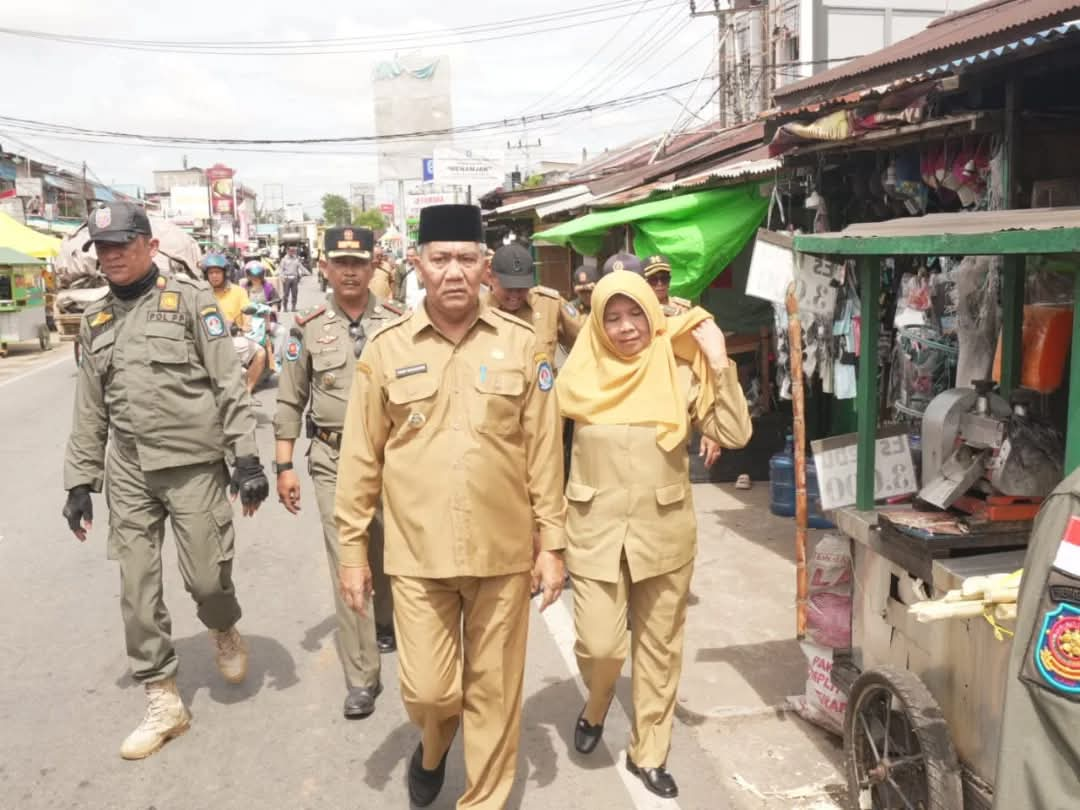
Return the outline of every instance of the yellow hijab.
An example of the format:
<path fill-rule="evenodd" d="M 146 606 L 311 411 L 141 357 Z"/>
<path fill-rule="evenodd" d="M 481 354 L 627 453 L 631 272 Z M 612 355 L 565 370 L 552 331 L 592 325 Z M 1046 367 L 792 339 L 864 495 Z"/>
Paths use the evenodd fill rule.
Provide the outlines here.
<path fill-rule="evenodd" d="M 697 306 L 681 316 L 666 317 L 654 293 L 642 277 L 634 273 L 616 271 L 602 278 L 594 289 L 590 315 L 557 379 L 556 385 L 561 412 L 566 417 L 585 424 L 655 424 L 659 446 L 670 452 L 685 442 L 689 432 L 688 404 L 677 377 L 677 357 L 689 362 L 701 385 L 702 406 L 706 409 L 712 406 L 714 398 L 707 361 L 690 333 L 698 324 L 713 316 Z M 603 320 L 608 303 L 615 295 L 624 295 L 635 301 L 647 315 L 653 339 L 644 350 L 631 357 L 619 355 L 606 333 Z"/>

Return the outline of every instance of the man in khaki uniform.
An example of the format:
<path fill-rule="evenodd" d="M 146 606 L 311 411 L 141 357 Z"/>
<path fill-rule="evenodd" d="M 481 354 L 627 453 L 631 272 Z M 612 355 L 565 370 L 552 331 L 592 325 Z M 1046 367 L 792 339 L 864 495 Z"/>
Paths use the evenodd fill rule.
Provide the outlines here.
<path fill-rule="evenodd" d="M 293 468 L 294 445 L 300 434 L 304 408 L 310 404 L 308 434 L 313 439 L 308 456 L 330 569 L 338 623 L 338 646 L 348 688 L 343 711 L 346 718 L 365 718 L 375 710 L 375 699 L 381 691 L 379 653 L 394 651 L 392 599 L 388 581 L 382 571 L 382 516 L 372 520 L 370 557 L 376 576 L 374 613 L 361 617 L 343 602 L 337 583 L 339 541 L 334 518 L 334 502 L 341 437 L 355 363 L 368 338 L 402 311 L 371 294 L 373 232 L 363 228 L 332 228 L 325 232 L 325 271 L 332 290 L 327 302 L 299 316 L 286 344 L 275 418 L 277 492 L 284 507 L 294 515 L 300 511 L 300 480 Z"/>
<path fill-rule="evenodd" d="M 535 285 L 533 259 L 527 248 L 515 243 L 497 249 L 491 259 L 487 282 L 491 290 L 485 298 L 485 303 L 510 313 L 532 325 L 535 331 L 538 349 L 554 359 L 559 345 L 568 351 L 581 328 L 583 317 L 573 305 L 563 300 L 557 291 L 546 287 Z"/>
<path fill-rule="evenodd" d="M 1080 796 L 1080 470 L 1067 477 L 1043 504 L 1029 542 L 1019 596 L 1017 620 L 1007 681 L 1000 750 L 994 786 L 994 810 L 1073 810 Z"/>
<path fill-rule="evenodd" d="M 235 626 L 241 615 L 231 577 L 234 543 L 233 517 L 226 490 L 240 496 L 245 516 L 253 514 L 268 494 L 268 484 L 258 459 L 255 438 L 256 423 L 222 314 L 208 285 L 185 276 L 161 277 L 152 261 L 158 247 L 144 211 L 131 203 L 112 203 L 91 213 L 88 232 L 111 292 L 86 310 L 80 328 L 81 355 L 72 428 L 65 458 L 64 484 L 69 493 L 63 513 L 76 537 L 83 542 L 94 518 L 90 493 L 108 487 L 109 524 L 108 557 L 120 562 L 122 611 L 127 648 L 135 680 L 145 685 L 148 707 L 143 721 L 122 744 L 121 755 L 128 760 L 144 758 L 187 729 L 191 718 L 176 689 L 177 657 L 170 638 L 171 621 L 162 594 L 162 550 L 165 518 L 171 519 L 183 580 L 216 644 L 218 667 L 227 681 L 239 684 L 247 673 L 247 650 Z M 227 451 L 235 460 L 231 483 L 223 458 Z"/>
<path fill-rule="evenodd" d="M 542 609 L 557 599 L 563 586 L 563 506 L 558 413 L 550 357 L 538 348 L 531 326 L 478 300 L 485 267 L 480 209 L 470 206 L 449 205 L 428 207 L 421 212 L 419 270 L 427 293 L 423 305 L 371 337 L 357 366 L 346 419 L 336 503 L 341 544 L 341 584 L 346 600 L 363 613 L 373 584 L 368 555 L 369 529 L 382 491 L 386 520 L 385 570 L 392 577 L 402 697 L 409 716 L 421 728 L 421 740 L 409 764 L 409 794 L 416 807 L 432 804 L 442 787 L 447 754 L 460 722 L 464 724 L 467 787 L 456 807 L 502 809 L 511 791 L 517 760 L 531 581 L 540 580 L 544 594 Z M 532 527 L 539 526 L 539 550 L 534 562 Z M 418 477 L 425 470 L 438 471 L 418 487 Z"/>
<path fill-rule="evenodd" d="M 396 284 L 395 275 L 392 267 L 381 247 L 376 246 L 373 250 L 373 257 L 372 261 L 373 273 L 369 288 L 372 293 L 381 301 L 388 301 L 396 298 L 395 288 Z"/>
<path fill-rule="evenodd" d="M 642 265 L 643 274 L 661 304 L 664 314 L 669 317 L 683 314 L 689 311 L 693 305 L 689 300 L 670 295 L 671 273 L 670 261 L 665 256 L 657 254 L 650 256 L 643 260 Z"/>

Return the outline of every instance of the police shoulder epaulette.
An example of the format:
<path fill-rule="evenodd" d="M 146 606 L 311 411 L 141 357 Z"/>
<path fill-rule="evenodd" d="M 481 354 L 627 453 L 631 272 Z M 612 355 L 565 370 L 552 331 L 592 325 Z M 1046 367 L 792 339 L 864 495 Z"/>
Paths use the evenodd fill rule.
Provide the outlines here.
<path fill-rule="evenodd" d="M 297 325 L 302 326 L 322 314 L 326 311 L 326 305 L 323 304 L 296 316 L 295 321 Z"/>
<path fill-rule="evenodd" d="M 168 280 L 174 281 L 194 287 L 201 290 L 208 290 L 212 289 L 209 283 L 203 280 L 194 278 L 185 274 L 177 273 L 168 277 Z"/>
<path fill-rule="evenodd" d="M 532 287 L 532 291 L 537 294 L 558 300 L 561 296 L 557 290 L 544 286 L 538 286 Z"/>
<path fill-rule="evenodd" d="M 384 309 L 393 314 L 399 316 L 404 314 L 405 310 L 393 302 L 384 299 L 381 304 Z"/>
<path fill-rule="evenodd" d="M 488 310 L 497 316 L 517 326 L 525 327 L 529 332 L 535 332 L 533 325 L 511 313 L 506 312 L 497 308 L 493 307 Z"/>
<path fill-rule="evenodd" d="M 693 305 L 691 301 L 687 299 L 674 296 L 670 296 L 669 301 L 677 306 L 680 306 L 688 309 L 692 307 Z"/>

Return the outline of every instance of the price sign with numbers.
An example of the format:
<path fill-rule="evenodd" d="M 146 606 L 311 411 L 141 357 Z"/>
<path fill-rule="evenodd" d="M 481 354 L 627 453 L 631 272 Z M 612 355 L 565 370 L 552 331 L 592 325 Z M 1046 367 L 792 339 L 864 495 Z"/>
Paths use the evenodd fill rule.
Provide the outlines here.
<path fill-rule="evenodd" d="M 759 229 L 749 270 L 745 291 L 747 295 L 765 299 L 781 305 L 785 303 L 788 288 L 793 281 L 800 314 L 830 317 L 834 315 L 841 272 L 839 266 L 819 257 L 806 254 L 794 254 L 791 236 Z"/>
<path fill-rule="evenodd" d="M 811 442 L 823 510 L 835 509 L 853 505 L 856 501 L 857 434 L 848 434 Z M 879 431 L 876 441 L 875 464 L 875 501 L 910 494 L 918 491 L 918 482 L 913 463 L 908 436 L 903 428 L 892 427 Z"/>

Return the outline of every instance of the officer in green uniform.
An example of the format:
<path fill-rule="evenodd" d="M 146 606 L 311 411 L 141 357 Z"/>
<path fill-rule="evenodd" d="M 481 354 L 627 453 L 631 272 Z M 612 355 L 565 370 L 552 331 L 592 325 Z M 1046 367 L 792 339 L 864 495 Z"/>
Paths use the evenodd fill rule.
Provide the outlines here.
<path fill-rule="evenodd" d="M 227 681 L 239 684 L 247 673 L 247 649 L 235 626 L 241 615 L 231 577 L 234 543 L 233 516 L 227 493 L 240 496 L 244 514 L 252 516 L 268 493 L 268 483 L 258 459 L 255 438 L 256 422 L 224 320 L 209 285 L 186 276 L 160 277 L 153 261 L 158 245 L 144 211 L 125 201 L 96 209 L 89 218 L 89 242 L 95 244 L 100 266 L 109 283 L 109 293 L 85 311 L 78 338 L 81 348 L 73 421 L 65 458 L 64 485 L 69 494 L 63 513 L 77 539 L 84 541 L 93 519 L 91 493 L 108 486 L 109 527 L 108 556 L 120 563 L 121 601 L 127 649 L 135 680 L 145 685 L 148 707 L 143 721 L 121 745 L 122 757 L 141 760 L 187 729 L 191 718 L 176 689 L 177 656 L 170 638 L 171 620 L 163 599 L 161 554 L 166 517 L 171 521 L 183 580 L 216 644 L 218 668 Z M 223 459 L 227 452 L 235 460 L 231 481 Z"/>
<path fill-rule="evenodd" d="M 376 298 L 368 289 L 375 269 L 372 260 L 374 234 L 364 227 L 326 229 L 324 238 L 325 272 L 332 291 L 327 302 L 297 317 L 285 348 L 275 419 L 277 491 L 287 511 L 296 514 L 300 508 L 300 483 L 292 462 L 295 442 L 299 436 L 304 408 L 310 404 L 307 433 L 313 439 L 307 461 L 322 522 L 338 621 L 339 647 L 347 685 L 344 714 L 348 718 L 366 717 L 375 710 L 375 699 L 381 691 L 379 653 L 395 650 L 391 588 L 382 568 L 383 537 L 381 515 L 372 522 L 371 562 L 377 578 L 374 589 L 374 611 L 362 617 L 344 604 L 337 582 L 339 540 L 334 518 L 334 503 L 342 430 L 356 363 L 368 337 L 403 312 L 394 305 Z"/>
<path fill-rule="evenodd" d="M 1007 683 L 1000 749 L 994 787 L 994 810 L 1072 810 L 1080 805 L 1080 470 L 1067 477 L 1045 502 L 1036 521 L 1028 546 L 1018 603 L 1018 614 Z"/>

